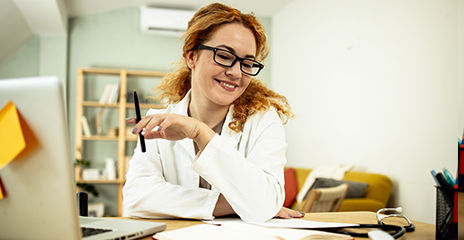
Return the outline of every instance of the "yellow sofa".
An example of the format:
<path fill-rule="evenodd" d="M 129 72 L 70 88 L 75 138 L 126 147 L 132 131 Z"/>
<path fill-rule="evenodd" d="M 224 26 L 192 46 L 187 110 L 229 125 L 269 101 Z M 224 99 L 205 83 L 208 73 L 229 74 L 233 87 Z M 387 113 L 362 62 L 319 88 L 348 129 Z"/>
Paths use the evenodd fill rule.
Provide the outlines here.
<path fill-rule="evenodd" d="M 347 171 L 343 180 L 361 182 L 370 184 L 366 190 L 363 198 L 348 198 L 343 200 L 338 211 L 377 211 L 377 210 L 385 207 L 389 199 L 392 189 L 392 182 L 390 178 L 381 174 L 371 173 L 360 171 Z M 307 177 L 311 171 L 311 169 L 299 168 L 294 168 L 298 184 L 298 191 L 300 191 Z M 294 210 L 296 207 L 296 200 L 292 207 Z"/>

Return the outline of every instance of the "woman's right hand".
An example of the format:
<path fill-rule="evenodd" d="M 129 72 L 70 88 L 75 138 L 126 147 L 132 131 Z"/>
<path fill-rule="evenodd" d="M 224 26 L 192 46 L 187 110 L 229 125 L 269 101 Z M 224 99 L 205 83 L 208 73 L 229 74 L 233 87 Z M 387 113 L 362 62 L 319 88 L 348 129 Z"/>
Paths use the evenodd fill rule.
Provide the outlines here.
<path fill-rule="evenodd" d="M 128 120 L 127 123 L 136 124 L 132 131 L 133 134 L 138 134 L 140 131 L 146 139 L 161 138 L 168 140 L 181 140 L 185 138 L 189 138 L 194 139 L 199 133 L 199 129 L 198 125 L 200 124 L 198 120 L 185 116 L 177 114 L 168 113 L 166 114 L 158 114 L 148 115 L 144 117 L 137 123 L 135 118 Z"/>
<path fill-rule="evenodd" d="M 164 114 L 158 114 L 148 115 L 144 117 L 137 123 L 135 118 L 128 119 L 126 123 L 132 124 L 136 124 L 132 131 L 133 134 L 138 134 L 140 131 L 146 139 L 160 138 L 173 141 L 180 140 L 187 138 L 193 139 L 197 144 L 200 150 L 204 150 L 203 149 L 214 135 L 214 131 L 201 121 L 187 116 L 171 113 L 166 113 Z"/>

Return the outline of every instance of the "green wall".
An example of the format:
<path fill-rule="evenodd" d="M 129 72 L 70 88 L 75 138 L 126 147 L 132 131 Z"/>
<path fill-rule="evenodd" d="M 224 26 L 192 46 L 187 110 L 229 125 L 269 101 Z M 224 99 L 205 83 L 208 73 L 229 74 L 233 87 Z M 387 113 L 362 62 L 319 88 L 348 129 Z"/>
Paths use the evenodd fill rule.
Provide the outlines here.
<path fill-rule="evenodd" d="M 26 43 L 11 56 L 0 65 L 0 79 L 26 77 L 36 76 L 39 75 L 40 45 L 40 37 L 31 37 Z"/>
<path fill-rule="evenodd" d="M 11 56 L 0 65 L 0 79 L 45 76 L 57 76 L 62 82 L 65 90 L 67 85 L 67 80 L 66 76 L 67 68 L 67 59 L 66 55 L 67 51 L 67 37 L 63 36 L 50 37 L 42 36 L 33 36 Z"/>

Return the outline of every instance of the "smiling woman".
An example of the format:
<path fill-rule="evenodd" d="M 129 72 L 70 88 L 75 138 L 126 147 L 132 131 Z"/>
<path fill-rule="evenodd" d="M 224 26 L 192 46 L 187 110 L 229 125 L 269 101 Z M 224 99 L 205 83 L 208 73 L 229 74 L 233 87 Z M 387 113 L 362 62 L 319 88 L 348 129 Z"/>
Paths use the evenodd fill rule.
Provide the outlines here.
<path fill-rule="evenodd" d="M 142 153 L 138 144 L 130 165 L 123 191 L 124 215 L 143 218 L 174 217 L 205 219 L 211 219 L 217 216 L 236 214 L 246 221 L 265 221 L 275 216 L 284 217 L 302 217 L 301 213 L 282 207 L 284 199 L 284 185 L 283 168 L 286 162 L 285 152 L 286 146 L 283 124 L 292 116 L 286 98 L 269 89 L 258 80 L 254 78 L 264 66 L 260 63 L 268 54 L 266 36 L 262 26 L 252 14 L 242 14 L 239 10 L 215 3 L 198 10 L 190 21 L 186 32 L 182 59 L 178 70 L 166 76 L 158 89 L 163 97 L 171 104 L 165 110 L 150 110 L 144 118 L 138 122 L 133 130 L 134 134 L 142 133 L 146 140 L 147 153 Z M 127 123 L 136 123 L 134 118 Z"/>

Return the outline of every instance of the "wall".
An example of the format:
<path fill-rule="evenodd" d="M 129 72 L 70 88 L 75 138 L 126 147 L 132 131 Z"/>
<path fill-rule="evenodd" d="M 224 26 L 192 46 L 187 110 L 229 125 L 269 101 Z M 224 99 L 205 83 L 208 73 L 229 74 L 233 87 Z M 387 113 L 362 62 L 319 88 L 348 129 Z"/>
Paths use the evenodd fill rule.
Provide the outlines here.
<path fill-rule="evenodd" d="M 462 1 L 458 1 L 458 6 L 457 10 L 458 14 L 458 27 L 457 25 L 458 33 L 458 52 L 457 50 L 458 58 L 458 84 L 459 98 L 460 96 L 459 102 L 462 110 L 462 103 L 464 103 L 464 47 L 464 1 L 460 0 Z M 464 111 L 461 110 L 458 122 L 461 123 L 460 126 L 462 134 L 462 138 L 464 139 Z"/>
<path fill-rule="evenodd" d="M 40 46 L 40 41 L 39 37 L 33 37 L 24 44 L 13 54 L 5 60 L 3 62 L 0 66 L 0 79 L 11 78 L 24 77 L 37 76 L 39 73 Z"/>
<path fill-rule="evenodd" d="M 292 166 L 312 167 L 343 163 L 353 163 L 356 169 L 387 174 L 393 181 L 394 187 L 389 206 L 403 206 L 407 215 L 417 220 L 435 223 L 435 189 L 430 173 L 431 169 L 441 170 L 444 166 L 455 174 L 457 166 L 457 155 L 456 138 L 461 135 L 464 121 L 462 104 L 463 80 L 462 50 L 457 54 L 463 45 L 462 26 L 458 40 L 458 15 L 461 20 L 464 13 L 456 0 L 439 1 L 429 0 L 390 1 L 340 0 L 317 1 L 303 0 L 294 0 L 272 18 L 273 57 L 272 70 L 272 87 L 287 96 L 297 117 L 287 125 L 288 151 L 288 164 Z"/>
<path fill-rule="evenodd" d="M 3 62 L 0 66 L 0 79 L 45 76 L 57 76 L 61 81 L 65 91 L 67 84 L 66 74 L 67 68 L 67 38 L 64 36 L 33 36 L 21 46 L 19 50 L 14 53 Z"/>
<path fill-rule="evenodd" d="M 23 17 L 18 8 L 13 0 L 2 0 L 0 3 L 0 57 L 0 65 L 3 65 L 8 58 L 18 51 L 20 51 L 19 48 L 29 41 L 33 35 L 32 31 L 29 27 L 25 18 Z"/>

